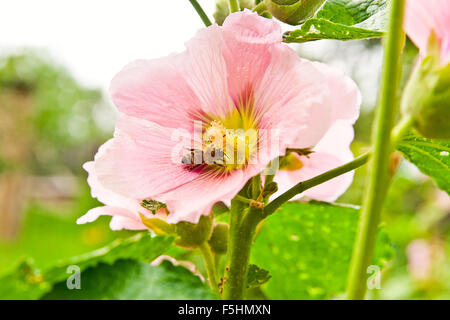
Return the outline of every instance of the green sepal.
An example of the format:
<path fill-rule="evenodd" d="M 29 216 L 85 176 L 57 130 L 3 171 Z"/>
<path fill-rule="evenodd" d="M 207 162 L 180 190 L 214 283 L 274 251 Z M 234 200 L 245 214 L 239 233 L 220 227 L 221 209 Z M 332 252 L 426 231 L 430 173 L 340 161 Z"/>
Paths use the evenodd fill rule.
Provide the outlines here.
<path fill-rule="evenodd" d="M 428 55 L 420 62 L 416 66 L 408 82 L 403 94 L 401 106 L 403 114 L 412 116 L 415 121 L 415 127 L 422 136 L 432 139 L 450 139 L 450 64 L 441 67 L 439 43 L 436 36 L 433 32 L 430 38 L 428 48 Z"/>
<path fill-rule="evenodd" d="M 264 0 L 267 10 L 275 17 L 279 20 L 283 22 L 287 23 L 291 25 L 298 25 L 303 23 L 307 20 L 313 17 L 323 4 L 327 0 Z"/>
<path fill-rule="evenodd" d="M 159 235 L 175 235 L 176 233 L 176 227 L 174 224 L 170 224 L 163 220 L 158 218 L 149 217 L 143 216 L 145 215 L 140 214 L 141 220 L 144 225 L 156 234 Z"/>
<path fill-rule="evenodd" d="M 208 242 L 212 250 L 217 254 L 226 254 L 228 246 L 229 225 L 225 223 L 217 223 L 214 227 L 212 233 L 212 234 Z"/>
<path fill-rule="evenodd" d="M 183 248 L 193 249 L 197 248 L 204 243 L 210 239 L 212 232 L 212 222 L 213 220 L 211 215 L 207 216 L 201 216 L 197 224 L 193 224 L 188 222 L 183 221 L 176 224 L 176 233 L 179 237 L 175 243 L 177 245 Z"/>

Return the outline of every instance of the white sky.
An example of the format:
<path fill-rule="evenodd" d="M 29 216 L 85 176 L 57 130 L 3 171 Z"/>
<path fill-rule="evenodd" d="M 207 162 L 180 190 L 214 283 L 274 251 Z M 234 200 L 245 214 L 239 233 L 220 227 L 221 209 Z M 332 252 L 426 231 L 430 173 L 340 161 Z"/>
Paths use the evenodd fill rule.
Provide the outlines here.
<path fill-rule="evenodd" d="M 0 0 L 0 54 L 25 47 L 36 47 L 47 50 L 57 63 L 64 65 L 82 84 L 106 89 L 112 77 L 126 64 L 136 59 L 145 59 L 165 56 L 175 51 L 183 51 L 184 42 L 191 38 L 203 24 L 188 0 L 17 0 Z M 198 0 L 212 20 L 215 4 L 215 0 Z"/>
<path fill-rule="evenodd" d="M 113 76 L 131 61 L 138 59 L 150 59 L 168 55 L 173 52 L 184 50 L 184 43 L 192 37 L 198 29 L 205 27 L 188 0 L 0 0 L 0 55 L 24 48 L 40 48 L 48 52 L 55 62 L 67 68 L 82 85 L 102 89 L 106 92 Z M 324 40 L 301 45 L 304 53 L 311 52 L 314 56 L 337 49 Z M 215 0 L 198 0 L 212 21 L 215 7 Z M 344 67 L 340 58 L 336 61 L 328 61 L 340 67 Z M 284 30 L 292 29 L 292 27 L 282 24 Z M 374 87 L 372 82 L 368 87 Z"/>

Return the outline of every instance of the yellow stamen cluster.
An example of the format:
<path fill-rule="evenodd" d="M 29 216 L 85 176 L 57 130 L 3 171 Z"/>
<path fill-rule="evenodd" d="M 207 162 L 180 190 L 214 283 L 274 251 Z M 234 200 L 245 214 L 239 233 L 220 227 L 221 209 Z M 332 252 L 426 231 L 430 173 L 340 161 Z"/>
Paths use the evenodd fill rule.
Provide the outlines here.
<path fill-rule="evenodd" d="M 211 167 L 220 171 L 229 172 L 241 168 L 249 163 L 250 158 L 257 149 L 258 139 L 258 134 L 256 130 L 252 128 L 243 128 L 243 120 L 234 115 L 230 117 L 225 118 L 223 122 L 218 120 L 213 120 L 204 131 L 203 136 L 203 152 L 208 158 L 209 156 L 214 160 L 209 162 Z M 225 127 L 224 122 L 233 125 Z"/>

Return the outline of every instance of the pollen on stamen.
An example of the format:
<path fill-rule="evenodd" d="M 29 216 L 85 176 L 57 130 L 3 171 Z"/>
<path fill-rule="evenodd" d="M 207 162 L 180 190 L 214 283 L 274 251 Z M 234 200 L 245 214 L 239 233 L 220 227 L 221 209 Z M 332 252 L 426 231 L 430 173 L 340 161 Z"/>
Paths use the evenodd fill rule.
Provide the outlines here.
<path fill-rule="evenodd" d="M 201 149 L 191 149 L 189 153 L 183 156 L 182 163 L 186 165 L 189 171 L 197 169 L 201 170 L 214 171 L 224 173 L 233 171 L 247 165 L 251 155 L 255 150 L 258 142 L 257 131 L 253 129 L 233 128 L 228 128 L 219 120 L 213 120 L 204 130 L 202 140 L 203 138 Z M 186 160 L 197 159 L 199 154 L 201 155 L 201 160 L 193 163 Z M 236 123 L 235 119 L 231 119 L 231 122 Z M 236 117 L 233 113 L 232 117 Z"/>

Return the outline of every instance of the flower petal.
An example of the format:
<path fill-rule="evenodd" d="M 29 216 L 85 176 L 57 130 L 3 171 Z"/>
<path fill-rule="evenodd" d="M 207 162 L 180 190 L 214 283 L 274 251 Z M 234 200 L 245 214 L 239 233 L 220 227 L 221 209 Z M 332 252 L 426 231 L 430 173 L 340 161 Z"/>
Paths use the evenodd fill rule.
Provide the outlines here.
<path fill-rule="evenodd" d="M 278 129 L 282 131 L 283 144 L 294 145 L 298 148 L 312 147 L 319 142 L 331 124 L 332 118 L 330 97 L 327 83 L 327 79 L 314 63 L 299 58 L 296 52 L 284 44 L 279 44 L 271 48 L 271 62 L 255 91 L 255 101 L 257 117 L 261 117 L 261 126 L 265 128 Z"/>
<path fill-rule="evenodd" d="M 189 183 L 162 195 L 155 197 L 156 200 L 165 202 L 170 213 L 166 221 L 172 223 L 176 223 L 180 221 L 186 221 L 196 223 L 201 215 L 209 215 L 212 207 L 215 203 L 224 199 L 230 198 L 237 194 L 242 188 L 250 177 L 242 171 L 236 171 L 228 175 L 216 176 L 204 174 Z"/>
<path fill-rule="evenodd" d="M 353 138 L 353 131 L 352 124 L 346 121 L 337 121 L 327 133 L 317 146 L 314 148 L 314 152 L 308 156 L 297 156 L 299 160 L 303 163 L 303 167 L 295 171 L 288 171 L 280 170 L 276 175 L 275 180 L 278 184 L 278 192 L 273 196 L 275 197 L 281 194 L 298 183 L 312 178 L 327 171 L 335 168 L 353 159 L 353 155 L 349 147 Z M 333 202 L 346 191 L 351 184 L 353 179 L 353 173 L 351 172 L 340 176 L 308 190 L 294 198 L 294 200 L 306 196 L 315 200 Z"/>
<path fill-rule="evenodd" d="M 355 82 L 349 77 L 345 75 L 343 71 L 337 68 L 329 66 L 325 64 L 317 62 L 313 62 L 318 70 L 322 72 L 327 79 L 329 94 L 331 96 L 332 114 L 333 121 L 340 120 L 347 120 L 353 125 L 359 116 L 362 99 L 360 91 Z"/>
<path fill-rule="evenodd" d="M 198 173 L 186 170 L 181 162 L 184 145 L 182 141 L 177 140 L 177 135 L 180 134 L 180 130 L 162 127 L 155 123 L 125 115 L 121 115 L 116 127 L 115 136 L 110 144 L 103 151 L 95 156 L 95 169 L 100 183 L 106 188 L 115 193 L 126 196 L 127 198 L 144 199 L 169 191 L 193 180 L 197 177 Z"/>
<path fill-rule="evenodd" d="M 164 58 L 152 60 L 139 60 L 132 63 L 127 66 L 118 74 L 114 78 L 111 83 L 110 90 L 110 94 L 112 99 L 119 111 L 129 115 L 155 122 L 166 127 L 192 129 L 192 123 L 185 120 L 191 118 L 191 111 L 196 109 L 200 105 L 200 101 L 179 70 L 176 62 L 178 58 L 175 54 Z"/>
<path fill-rule="evenodd" d="M 248 10 L 245 10 L 240 12 L 234 13 L 228 16 L 223 25 L 223 29 L 224 39 L 226 46 L 222 52 L 226 62 L 228 79 L 228 85 L 231 96 L 235 102 L 239 99 L 242 94 L 261 79 L 266 69 L 270 63 L 271 57 L 268 48 L 277 43 L 281 43 L 282 36 L 282 32 L 279 24 L 272 20 L 263 18 L 257 14 Z"/>
<path fill-rule="evenodd" d="M 446 0 L 408 0 L 407 3 L 404 27 L 408 35 L 411 39 L 420 49 L 422 56 L 426 55 L 429 38 L 433 30 L 441 42 L 441 53 L 442 61 L 445 65 L 450 62 L 450 47 L 448 47 L 450 36 L 450 2 Z"/>
<path fill-rule="evenodd" d="M 119 231 L 120 230 L 147 230 L 148 228 L 140 221 L 138 221 L 120 216 L 115 216 L 111 219 L 110 226 L 111 230 Z"/>
<path fill-rule="evenodd" d="M 186 81 L 198 97 L 199 103 L 192 112 L 199 119 L 203 119 L 204 115 L 212 114 L 222 116 L 226 114 L 233 108 L 233 104 L 228 92 L 227 75 L 227 69 L 223 54 L 225 46 L 223 39 L 223 29 L 215 24 L 209 27 L 199 30 L 194 38 L 193 38 L 186 43 L 187 51 L 181 55 L 177 67 L 183 74 Z"/>
<path fill-rule="evenodd" d="M 99 216 L 106 215 L 113 216 L 113 221 L 115 217 L 116 222 L 113 224 L 116 225 L 118 221 L 126 222 L 134 228 L 130 230 L 140 230 L 147 229 L 145 225 L 140 221 L 135 212 L 132 212 L 125 208 L 116 207 L 108 206 L 103 206 L 101 207 L 97 207 L 90 210 L 84 215 L 77 220 L 77 224 L 83 224 L 95 221 Z M 116 219 L 120 217 L 120 220 Z M 116 228 L 112 230 L 117 230 Z M 122 225 L 125 226 L 125 224 Z M 139 229 L 136 228 L 139 227 Z"/>

